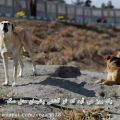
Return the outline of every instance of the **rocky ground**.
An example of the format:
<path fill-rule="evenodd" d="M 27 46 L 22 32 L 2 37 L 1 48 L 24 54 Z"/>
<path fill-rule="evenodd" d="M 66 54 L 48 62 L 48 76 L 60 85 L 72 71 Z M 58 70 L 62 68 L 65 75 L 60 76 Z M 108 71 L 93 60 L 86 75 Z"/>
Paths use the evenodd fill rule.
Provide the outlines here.
<path fill-rule="evenodd" d="M 38 76 L 32 76 L 32 69 L 31 64 L 25 61 L 24 75 L 23 77 L 18 79 L 17 82 L 17 86 L 15 87 L 11 87 L 11 85 L 7 86 L 4 86 L 0 85 L 0 96 L 1 100 L 0 105 L 0 112 L 2 116 L 10 118 L 12 117 L 11 115 L 15 117 L 18 115 L 23 115 L 23 118 L 27 119 L 31 119 L 29 117 L 25 117 L 25 115 L 30 115 L 28 114 L 36 115 L 37 119 L 39 114 L 42 119 L 43 120 L 52 117 L 53 113 L 57 113 L 53 115 L 60 115 L 61 109 L 56 107 L 61 106 L 63 106 L 63 108 L 91 108 L 102 107 L 111 112 L 112 112 L 112 116 L 111 120 L 119 120 L 120 114 L 120 86 L 117 85 L 109 86 L 97 84 L 94 82 L 97 80 L 105 77 L 107 73 L 89 71 L 87 70 L 79 70 L 78 68 L 69 66 L 49 65 L 37 65 L 37 68 Z M 4 83 L 4 75 L 2 63 L 0 63 L 0 79 L 1 85 L 3 81 Z M 10 62 L 9 68 L 9 72 L 11 83 L 12 81 L 12 61 L 8 61 Z M 49 102 L 53 99 L 57 99 L 58 104 L 58 106 Z M 32 103 L 33 98 L 37 101 L 42 100 L 43 102 L 42 104 Z M 28 102 L 21 105 L 20 103 L 20 99 L 23 100 L 27 100 Z M 15 103 L 7 103 L 11 101 L 10 97 L 11 98 L 17 102 Z M 4 100 L 8 100 L 6 104 Z M 59 104 L 59 100 L 60 98 L 60 102 Z"/>

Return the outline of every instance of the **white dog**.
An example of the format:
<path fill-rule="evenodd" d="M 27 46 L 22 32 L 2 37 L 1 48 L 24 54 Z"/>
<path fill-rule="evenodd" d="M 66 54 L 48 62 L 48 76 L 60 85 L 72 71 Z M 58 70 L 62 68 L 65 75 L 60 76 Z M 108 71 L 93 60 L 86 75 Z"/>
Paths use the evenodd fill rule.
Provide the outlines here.
<path fill-rule="evenodd" d="M 8 58 L 9 56 L 13 58 L 14 63 L 13 78 L 14 80 L 12 86 L 15 86 L 16 85 L 17 75 L 18 64 L 20 64 L 20 71 L 19 75 L 22 76 L 23 69 L 23 65 L 21 60 L 22 58 L 22 56 L 23 46 L 27 52 L 28 52 L 32 62 L 33 66 L 33 73 L 36 74 L 36 69 L 33 59 L 33 55 L 31 51 L 31 44 L 30 46 L 31 39 L 30 41 L 31 36 L 26 32 L 24 28 L 20 27 L 16 27 L 14 28 L 13 24 L 11 22 L 7 21 L 2 21 L 0 24 L 0 50 L 3 61 L 5 77 L 5 83 L 2 84 L 4 85 L 8 85 L 9 80 L 8 79 Z"/>

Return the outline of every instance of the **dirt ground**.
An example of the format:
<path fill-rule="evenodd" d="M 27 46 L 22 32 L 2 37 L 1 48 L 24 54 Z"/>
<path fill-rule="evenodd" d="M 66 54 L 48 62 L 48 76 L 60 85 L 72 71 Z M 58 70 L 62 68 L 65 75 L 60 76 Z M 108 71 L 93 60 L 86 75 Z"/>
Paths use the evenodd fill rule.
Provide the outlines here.
<path fill-rule="evenodd" d="M 1 62 L 0 65 L 0 83 L 1 81 L 0 90 L 0 114 L 5 117 L 14 117 L 18 115 L 23 115 L 23 118 L 30 119 L 27 115 L 36 115 L 37 119 L 41 117 L 45 119 L 45 120 L 51 118 L 52 120 L 55 116 L 60 115 L 61 109 L 57 108 L 54 100 L 53 104 L 50 103 L 53 98 L 53 100 L 57 99 L 57 103 L 60 99 L 60 104 L 56 104 L 59 106 L 63 106 L 66 108 L 90 108 L 103 107 L 111 112 L 112 112 L 112 116 L 111 120 L 119 120 L 120 114 L 120 86 L 117 85 L 109 86 L 97 84 L 94 82 L 97 80 L 106 77 L 106 73 L 102 72 L 96 72 L 85 70 L 80 70 L 80 74 L 72 74 L 72 72 L 68 70 L 66 76 L 61 76 L 65 74 L 62 74 L 58 73 L 59 65 L 37 65 L 37 70 L 38 76 L 32 76 L 32 67 L 30 63 L 25 61 L 24 62 L 24 75 L 22 78 L 18 78 L 16 87 L 11 87 L 11 85 L 7 86 L 1 86 L 4 81 L 4 77 L 3 66 Z M 9 63 L 9 70 L 10 80 L 12 83 L 12 60 L 10 60 Z M 33 99 L 37 101 L 42 100 L 43 102 L 42 104 L 32 103 Z M 26 103 L 20 104 L 20 100 L 25 100 L 28 102 Z M 10 101 L 12 97 L 12 101 L 15 100 L 15 103 L 9 103 Z M 77 102 L 79 101 L 83 101 L 81 100 L 86 100 L 82 103 Z M 64 66 L 65 68 L 69 68 L 69 66 Z M 7 100 L 7 104 L 3 102 L 6 102 L 3 100 Z M 71 101 L 75 101 L 73 100 L 77 101 L 72 103 Z M 101 102 L 97 102 L 99 101 L 103 101 L 103 103 Z M 93 103 L 91 102 L 94 101 Z"/>

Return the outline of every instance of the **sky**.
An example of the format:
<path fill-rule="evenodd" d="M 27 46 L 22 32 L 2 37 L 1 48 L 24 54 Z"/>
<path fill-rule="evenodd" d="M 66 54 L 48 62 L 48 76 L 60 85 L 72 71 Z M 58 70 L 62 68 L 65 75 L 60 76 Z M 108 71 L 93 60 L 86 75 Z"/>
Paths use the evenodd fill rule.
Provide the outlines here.
<path fill-rule="evenodd" d="M 111 0 L 109 0 L 92 0 L 92 5 L 94 5 L 98 7 L 102 6 L 101 5 L 101 3 L 104 3 L 102 2 L 107 3 L 109 1 Z M 112 0 L 111 1 L 113 4 L 115 8 L 120 8 L 120 0 Z M 67 3 L 72 3 L 72 1 L 74 2 L 76 0 L 65 0 Z M 82 0 L 85 1 L 87 0 Z"/>

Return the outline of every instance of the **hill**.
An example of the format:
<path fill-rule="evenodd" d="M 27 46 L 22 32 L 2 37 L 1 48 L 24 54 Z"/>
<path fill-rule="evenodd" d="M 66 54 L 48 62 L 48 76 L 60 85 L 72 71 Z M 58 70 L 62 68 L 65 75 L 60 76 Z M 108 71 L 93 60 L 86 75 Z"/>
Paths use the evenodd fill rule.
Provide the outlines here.
<path fill-rule="evenodd" d="M 67 25 L 53 21 L 51 22 L 36 21 L 26 20 L 18 20 L 14 19 L 16 20 L 12 20 L 15 24 L 16 25 L 20 25 L 27 28 L 28 29 L 32 30 L 33 36 L 32 34 L 33 46 L 33 50 L 35 53 L 35 58 L 38 64 L 47 64 L 51 65 L 55 64 L 64 65 L 70 64 L 68 65 L 74 65 L 81 68 L 81 69 L 102 70 L 104 69 L 105 62 L 103 58 L 105 55 L 114 54 L 116 53 L 116 51 L 120 50 L 119 43 L 120 45 L 120 29 L 114 27 L 110 28 L 101 26 L 81 26 Z"/>

